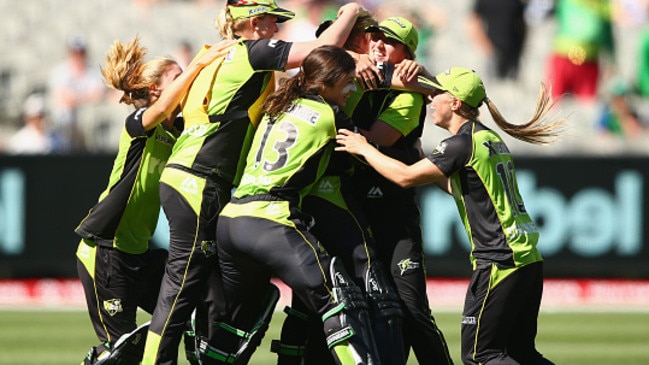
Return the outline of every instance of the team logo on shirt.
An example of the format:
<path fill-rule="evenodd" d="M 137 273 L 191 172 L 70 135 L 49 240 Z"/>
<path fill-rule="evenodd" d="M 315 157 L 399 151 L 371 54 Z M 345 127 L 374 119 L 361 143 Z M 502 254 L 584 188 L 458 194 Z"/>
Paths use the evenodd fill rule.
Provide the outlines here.
<path fill-rule="evenodd" d="M 447 143 L 446 142 L 442 142 L 438 144 L 432 153 L 434 154 L 438 154 L 442 155 L 444 154 L 447 147 Z"/>
<path fill-rule="evenodd" d="M 210 257 L 217 253 L 217 248 L 216 241 L 212 240 L 208 241 L 202 241 L 201 244 L 201 249 L 204 253 L 206 257 Z"/>
<path fill-rule="evenodd" d="M 377 186 L 374 186 L 370 188 L 367 193 L 367 198 L 374 199 L 379 199 L 384 197 L 384 193 L 383 193 L 381 188 Z"/>
<path fill-rule="evenodd" d="M 122 299 L 110 299 L 103 302 L 103 306 L 110 316 L 113 316 L 118 313 L 123 311 L 121 300 Z"/>
<path fill-rule="evenodd" d="M 400 271 L 400 275 L 403 276 L 406 271 L 418 269 L 420 267 L 420 263 L 412 261 L 410 258 L 406 258 L 408 259 L 401 260 L 397 265 L 399 267 Z"/>
<path fill-rule="evenodd" d="M 320 182 L 320 183 L 317 188 L 317 191 L 321 193 L 331 193 L 334 191 L 334 187 L 330 180 L 324 179 Z"/>
<path fill-rule="evenodd" d="M 195 177 L 186 177 L 182 182 L 180 185 L 180 190 L 189 194 L 197 194 L 198 192 L 198 183 Z"/>

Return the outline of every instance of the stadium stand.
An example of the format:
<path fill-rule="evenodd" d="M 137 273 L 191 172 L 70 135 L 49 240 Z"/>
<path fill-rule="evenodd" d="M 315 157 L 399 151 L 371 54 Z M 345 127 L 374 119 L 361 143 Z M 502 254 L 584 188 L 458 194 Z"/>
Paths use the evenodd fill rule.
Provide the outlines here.
<path fill-rule="evenodd" d="M 216 15 L 224 0 L 168 0 L 146 1 L 124 0 L 97 0 L 81 2 L 70 2 L 54 0 L 36 0 L 26 1 L 0 0 L 0 43 L 3 47 L 3 55 L 0 59 L 0 151 L 6 139 L 19 127 L 22 101 L 32 90 L 46 87 L 50 70 L 64 58 L 66 40 L 71 34 L 82 33 L 88 41 L 90 61 L 98 67 L 103 63 L 104 52 L 115 38 L 126 40 L 138 33 L 149 47 L 149 55 L 170 54 L 181 40 L 189 39 L 196 50 L 203 44 L 218 41 L 218 33 L 213 26 Z M 604 136 L 595 128 L 600 105 L 583 106 L 566 99 L 557 110 L 571 119 L 563 139 L 552 148 L 537 147 L 513 141 L 506 141 L 518 155 L 645 154 L 649 151 L 648 135 L 632 140 L 616 137 Z M 513 122 L 526 120 L 531 111 L 527 106 L 533 105 L 540 83 L 544 78 L 546 57 L 549 51 L 554 25 L 550 18 L 531 27 L 522 63 L 521 78 L 518 82 L 491 82 L 485 80 L 489 96 L 503 107 L 502 113 Z M 466 35 L 466 16 L 472 0 L 446 2 L 435 0 L 413 0 L 407 3 L 414 8 L 433 4 L 443 9 L 449 19 L 443 29 L 436 29 L 428 47 L 433 47 L 430 60 L 422 60 L 434 73 L 453 64 L 473 68 L 480 74 L 485 66 Z M 91 152 L 101 152 L 112 148 L 124 116 L 124 107 L 108 99 L 105 103 L 83 110 L 84 132 L 90 136 Z M 639 25 L 623 25 L 615 28 L 618 70 L 625 79 L 632 80 L 635 72 L 635 56 Z M 444 136 L 444 131 L 429 124 L 425 132 L 424 148 L 428 150 Z M 364 1 L 368 4 L 379 4 L 381 1 Z M 285 0 L 285 5 L 298 3 Z"/>

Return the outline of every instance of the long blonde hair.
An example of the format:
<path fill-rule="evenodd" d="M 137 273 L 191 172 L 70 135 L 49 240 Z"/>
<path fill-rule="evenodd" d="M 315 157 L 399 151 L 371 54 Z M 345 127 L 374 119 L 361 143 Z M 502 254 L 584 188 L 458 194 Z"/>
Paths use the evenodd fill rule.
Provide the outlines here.
<path fill-rule="evenodd" d="M 504 118 L 492 100 L 486 97 L 484 101 L 493 119 L 497 126 L 510 136 L 525 142 L 542 145 L 551 143 L 557 140 L 561 133 L 565 118 L 548 118 L 548 113 L 554 106 L 556 102 L 552 101 L 550 90 L 546 87 L 544 83 L 541 83 L 534 114 L 532 118 L 527 122 L 523 124 L 511 124 Z M 462 107 L 456 112 L 463 117 L 470 120 L 476 120 L 479 116 L 479 111 L 478 107 L 472 107 L 466 103 L 462 103 Z"/>
<path fill-rule="evenodd" d="M 129 105 L 133 105 L 138 108 L 150 105 L 152 101 L 149 92 L 149 87 L 158 84 L 160 79 L 164 72 L 169 66 L 178 63 L 174 60 L 169 58 L 157 58 L 144 63 L 144 57 L 147 51 L 146 48 L 140 45 L 140 38 L 138 35 L 128 43 L 123 43 L 116 39 L 106 54 L 106 61 L 103 67 L 101 67 L 101 72 L 107 86 L 114 89 L 123 91 L 124 93 L 119 102 Z"/>
<path fill-rule="evenodd" d="M 247 28 L 249 22 L 249 18 L 233 19 L 229 10 L 228 6 L 223 7 L 217 16 L 215 23 L 215 27 L 219 32 L 223 39 L 235 39 L 235 35 L 237 35 Z M 262 15 L 258 17 L 261 18 L 266 15 Z"/>

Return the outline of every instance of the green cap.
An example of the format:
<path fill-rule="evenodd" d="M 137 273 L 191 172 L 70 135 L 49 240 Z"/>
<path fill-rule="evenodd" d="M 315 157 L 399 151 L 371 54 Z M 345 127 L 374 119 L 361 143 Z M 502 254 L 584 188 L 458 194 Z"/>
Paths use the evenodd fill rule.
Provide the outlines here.
<path fill-rule="evenodd" d="M 270 14 L 278 17 L 277 23 L 281 23 L 294 18 L 295 13 L 279 7 L 274 0 L 257 1 L 235 0 L 228 0 L 227 3 L 228 8 L 233 19 L 239 19 Z"/>
<path fill-rule="evenodd" d="M 387 38 L 393 39 L 407 46 L 411 53 L 414 55 L 418 45 L 418 32 L 410 21 L 402 17 L 391 17 L 380 22 L 378 26 L 370 26 L 366 28 L 366 32 L 382 32 L 385 36 Z"/>
<path fill-rule="evenodd" d="M 430 79 L 423 76 L 418 76 L 418 80 L 419 84 L 426 88 L 448 92 L 465 103 L 473 107 L 479 107 L 486 97 L 486 91 L 483 82 L 475 72 L 475 71 L 461 67 L 452 67 Z"/>

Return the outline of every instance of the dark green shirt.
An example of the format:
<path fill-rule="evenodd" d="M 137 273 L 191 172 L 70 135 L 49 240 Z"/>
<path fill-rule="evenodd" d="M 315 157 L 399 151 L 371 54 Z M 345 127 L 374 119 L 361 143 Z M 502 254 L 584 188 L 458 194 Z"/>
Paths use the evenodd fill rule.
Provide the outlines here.
<path fill-rule="evenodd" d="M 479 262 L 496 263 L 505 268 L 511 268 L 542 260 L 541 256 L 536 247 L 539 237 L 536 225 L 526 210 L 518 188 L 513 160 L 509 150 L 498 134 L 477 121 L 469 121 L 462 125 L 457 134 L 442 141 L 428 157 L 451 181 L 453 195 L 472 246 L 471 261 L 474 269 Z"/>
<path fill-rule="evenodd" d="M 160 210 L 159 179 L 176 139 L 177 134 L 167 130 L 162 124 L 147 132 L 143 129 L 141 117 L 145 107 L 128 116 L 119 143 L 119 147 L 109 179 L 108 186 L 101 194 L 98 202 L 74 231 L 83 238 L 91 240 L 99 244 L 116 248 L 127 253 L 138 254 L 146 251 L 157 224 Z"/>

